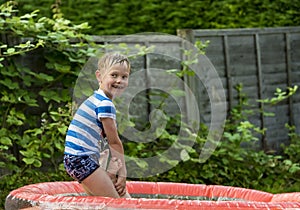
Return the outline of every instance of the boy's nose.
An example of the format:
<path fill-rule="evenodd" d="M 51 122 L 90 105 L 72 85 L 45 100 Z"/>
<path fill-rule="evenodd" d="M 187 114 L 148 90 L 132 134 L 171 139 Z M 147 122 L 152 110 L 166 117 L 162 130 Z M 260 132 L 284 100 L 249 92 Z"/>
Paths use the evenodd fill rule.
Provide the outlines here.
<path fill-rule="evenodd" d="M 121 78 L 119 76 L 116 80 L 117 83 L 120 83 L 121 82 Z"/>

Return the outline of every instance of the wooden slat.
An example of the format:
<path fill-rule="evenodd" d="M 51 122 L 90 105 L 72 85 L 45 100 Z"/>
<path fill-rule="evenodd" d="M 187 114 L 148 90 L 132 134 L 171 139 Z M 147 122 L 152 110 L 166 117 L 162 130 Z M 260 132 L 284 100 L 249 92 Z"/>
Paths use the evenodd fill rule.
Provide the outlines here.
<path fill-rule="evenodd" d="M 259 35 L 257 32 L 254 36 L 255 40 L 255 47 L 257 59 L 257 68 L 258 86 L 258 99 L 262 99 L 263 97 L 263 91 L 262 93 L 263 86 L 262 75 L 261 58 L 261 51 L 260 46 Z M 261 141 L 262 148 L 265 150 L 267 149 L 267 143 L 265 137 L 266 136 L 262 136 Z M 263 114 L 260 115 L 261 125 L 261 129 L 265 128 L 265 120 Z M 260 103 L 260 109 L 263 110 L 264 110 L 264 104 L 262 103 Z"/>
<path fill-rule="evenodd" d="M 295 56 L 299 58 L 297 59 L 296 57 L 296 61 L 299 62 L 298 71 L 300 68 L 300 58 L 299 60 L 300 54 L 300 49 L 299 51 L 300 45 L 300 37 L 293 36 L 290 32 L 286 32 L 285 34 L 286 52 L 286 59 L 287 79 L 287 83 L 289 87 L 291 87 L 296 84 L 293 84 L 293 78 L 294 76 L 296 81 L 300 83 L 299 79 L 297 80 L 296 78 L 300 78 L 300 71 L 297 72 L 297 74 L 293 74 L 292 67 L 292 56 Z M 294 109 L 295 111 L 295 106 L 293 100 L 297 100 L 295 96 L 294 96 L 289 98 L 289 116 L 290 116 L 289 120 L 289 124 L 294 126 L 296 121 L 300 122 L 299 121 L 299 117 L 297 118 Z M 300 94 L 295 95 L 300 97 Z M 291 47 L 294 46 L 294 48 Z M 298 48 L 297 46 L 298 43 Z"/>
<path fill-rule="evenodd" d="M 233 89 L 232 82 L 231 72 L 230 65 L 229 53 L 228 42 L 228 38 L 225 34 L 225 36 L 223 36 L 224 48 L 225 66 L 225 69 L 226 73 L 225 73 L 227 81 L 227 85 L 228 93 L 227 91 L 229 103 L 228 104 L 228 108 L 230 111 L 233 107 L 232 106 L 233 102 L 232 93 Z"/>

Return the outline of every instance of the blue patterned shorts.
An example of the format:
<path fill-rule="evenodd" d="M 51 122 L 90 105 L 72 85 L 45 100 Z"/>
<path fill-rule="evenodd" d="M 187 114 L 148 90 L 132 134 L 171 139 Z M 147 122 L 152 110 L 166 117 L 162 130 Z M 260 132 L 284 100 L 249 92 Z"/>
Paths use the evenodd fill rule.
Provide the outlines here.
<path fill-rule="evenodd" d="M 65 154 L 64 157 L 64 166 L 67 172 L 72 178 L 76 180 L 80 183 L 86 178 L 93 173 L 96 169 L 100 167 L 99 165 L 92 157 L 88 156 L 81 156 L 69 155 Z"/>

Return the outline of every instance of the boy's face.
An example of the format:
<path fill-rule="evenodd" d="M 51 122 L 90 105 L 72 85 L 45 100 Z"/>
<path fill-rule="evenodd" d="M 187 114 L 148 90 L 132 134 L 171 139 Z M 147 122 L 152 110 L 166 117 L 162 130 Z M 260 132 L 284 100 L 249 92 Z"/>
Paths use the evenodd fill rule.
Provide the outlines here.
<path fill-rule="evenodd" d="M 97 79 L 100 84 L 100 89 L 102 89 L 107 96 L 111 99 L 115 98 L 117 96 L 121 95 L 128 85 L 129 73 L 128 69 L 124 65 L 116 64 L 111 67 L 111 69 L 103 74 L 98 70 L 96 71 L 96 75 Z"/>

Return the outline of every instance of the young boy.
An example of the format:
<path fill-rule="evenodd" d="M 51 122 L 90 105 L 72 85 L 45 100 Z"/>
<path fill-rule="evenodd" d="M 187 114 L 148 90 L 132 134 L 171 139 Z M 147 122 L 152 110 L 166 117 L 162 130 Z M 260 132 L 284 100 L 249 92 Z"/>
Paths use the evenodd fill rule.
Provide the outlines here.
<path fill-rule="evenodd" d="M 128 81 L 131 67 L 128 58 L 123 55 L 114 53 L 110 53 L 105 55 L 98 61 L 98 68 L 95 73 L 100 88 L 91 96 L 82 103 L 73 118 L 67 131 L 65 147 L 64 163 L 67 173 L 81 184 L 89 195 L 94 195 L 118 198 L 121 197 L 130 197 L 126 190 L 126 177 L 127 173 L 124 158 L 124 152 L 122 143 L 118 135 L 116 123 L 116 112 L 115 107 L 112 101 L 115 97 L 121 95 L 128 85 Z"/>

